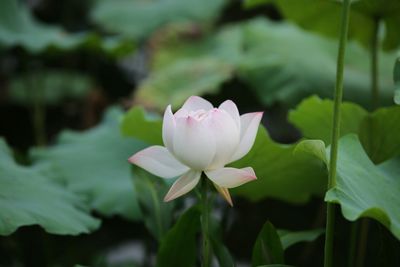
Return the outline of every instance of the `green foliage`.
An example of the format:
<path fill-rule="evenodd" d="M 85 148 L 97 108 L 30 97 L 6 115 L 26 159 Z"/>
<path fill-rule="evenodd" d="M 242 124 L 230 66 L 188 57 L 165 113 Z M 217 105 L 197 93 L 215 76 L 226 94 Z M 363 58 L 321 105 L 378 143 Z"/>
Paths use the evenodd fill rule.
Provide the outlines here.
<path fill-rule="evenodd" d="M 41 97 L 46 104 L 54 105 L 59 103 L 63 100 L 70 98 L 81 98 L 85 96 L 93 86 L 93 81 L 87 76 L 75 72 L 61 71 L 48 70 L 44 71 L 32 71 L 19 76 L 12 79 L 9 86 L 10 98 L 15 102 L 26 105 L 32 105 L 32 103 L 36 101 L 35 97 L 37 96 L 39 88 L 42 92 Z"/>
<path fill-rule="evenodd" d="M 162 136 L 162 122 L 160 117 L 158 116 L 147 113 L 145 111 L 142 107 L 134 107 L 124 114 L 121 124 L 121 131 L 123 136 L 130 137 L 145 141 L 147 143 L 155 145 L 163 145 Z"/>
<path fill-rule="evenodd" d="M 394 102 L 398 105 L 400 105 L 400 57 L 398 58 L 397 58 L 394 69 L 394 81 L 396 88 L 395 87 Z"/>
<path fill-rule="evenodd" d="M 343 103 L 341 106 L 341 124 L 340 135 L 343 136 L 350 133 L 358 134 L 361 142 L 368 155 L 374 163 L 378 164 L 400 154 L 400 107 L 396 106 L 378 109 L 372 113 L 369 113 L 356 104 L 350 103 Z M 289 120 L 302 131 L 304 137 L 323 140 L 324 144 L 329 144 L 331 139 L 333 106 L 333 101 L 329 100 L 322 100 L 314 96 L 303 101 L 296 109 L 291 111 L 289 115 Z"/>
<path fill-rule="evenodd" d="M 134 166 L 133 169 L 133 181 L 136 195 L 138 200 L 144 223 L 150 232 L 158 241 L 162 240 L 170 226 L 172 219 L 174 204 L 176 202 L 163 202 L 163 199 L 169 188 L 169 186 L 164 182 L 166 181 L 152 175 L 138 167 Z"/>
<path fill-rule="evenodd" d="M 64 131 L 58 138 L 57 142 L 54 146 L 47 148 L 37 148 L 32 151 L 32 157 L 36 163 L 46 166 L 51 166 L 58 175 L 57 179 L 66 184 L 69 189 L 86 197 L 92 208 L 101 213 L 108 216 L 117 214 L 129 219 L 139 219 L 141 215 L 131 178 L 131 174 L 130 165 L 127 160 L 130 156 L 146 146 L 144 142 L 128 138 L 123 138 L 120 133 L 118 120 L 122 115 L 122 111 L 115 108 L 108 111 L 102 123 L 94 128 L 84 132 L 78 132 Z"/>
<path fill-rule="evenodd" d="M 68 50 L 80 47 L 87 47 L 96 50 L 100 50 L 117 56 L 132 51 L 134 46 L 121 39 L 113 37 L 113 38 L 102 39 L 97 35 L 93 33 L 89 33 L 71 34 L 59 27 L 55 26 L 46 25 L 36 20 L 29 11 L 26 5 L 22 4 L 17 0 L 4 0 L 0 2 L 0 47 L 9 47 L 20 46 L 32 53 L 40 53 L 47 49 L 54 48 L 61 50 Z"/>
<path fill-rule="evenodd" d="M 180 106 L 190 95 L 203 95 L 207 93 L 214 93 L 218 92 L 220 87 L 223 82 L 230 79 L 233 74 L 233 68 L 220 60 L 206 57 L 195 60 L 191 59 L 187 60 L 182 60 L 159 71 L 154 71 L 151 75 L 149 79 L 142 83 L 135 95 L 138 102 L 161 109 L 167 103 L 171 104 L 175 108 Z"/>
<path fill-rule="evenodd" d="M 188 210 L 181 216 L 177 222 L 169 231 L 161 243 L 158 253 L 156 266 L 159 267 L 169 266 L 180 267 L 191 267 L 195 266 L 196 258 L 196 235 L 200 230 L 200 210 L 198 206 L 194 206 Z"/>
<path fill-rule="evenodd" d="M 284 252 L 281 241 L 277 232 L 275 228 L 271 223 L 267 221 L 263 226 L 258 236 L 253 249 L 252 258 L 252 266 L 254 267 L 259 266 L 265 264 L 284 264 Z"/>
<path fill-rule="evenodd" d="M 143 81 L 135 95 L 137 101 L 145 105 L 162 110 L 170 103 L 176 108 L 180 106 L 189 95 L 202 95 L 208 93 L 216 93 L 223 83 L 231 79 L 235 74 L 251 88 L 265 105 L 270 105 L 276 102 L 295 104 L 304 97 L 312 94 L 316 94 L 326 97 L 331 97 L 334 85 L 336 66 L 336 42 L 312 33 L 307 32 L 292 24 L 272 22 L 265 19 L 257 18 L 244 23 L 226 26 L 215 33 L 189 41 L 175 36 L 166 39 L 157 49 L 152 59 L 152 70 L 148 78 Z M 370 102 L 369 91 L 370 74 L 369 63 L 369 52 L 355 43 L 351 43 L 348 47 L 346 62 L 345 91 L 345 99 L 355 101 L 360 104 L 367 106 Z M 379 68 L 382 103 L 386 104 L 391 103 L 393 94 L 393 84 L 391 74 L 391 64 L 396 55 L 381 53 L 380 58 L 380 64 Z"/>
<path fill-rule="evenodd" d="M 359 135 L 360 140 L 364 148 L 371 159 L 376 164 L 381 163 L 395 156 L 400 155 L 400 106 L 392 106 L 394 107 L 383 108 L 379 109 L 372 113 L 363 120 L 360 126 Z"/>
<path fill-rule="evenodd" d="M 0 215 L 0 235 L 10 235 L 20 227 L 30 225 L 39 225 L 44 228 L 47 232 L 54 234 L 67 235 L 75 235 L 92 232 L 98 228 L 100 224 L 99 220 L 91 217 L 86 206 L 83 203 L 82 199 L 51 179 L 48 175 L 32 167 L 21 166 L 14 161 L 12 153 L 3 139 L 0 139 Z"/>
<path fill-rule="evenodd" d="M 398 178 L 399 168 L 399 159 L 397 158 L 387 161 L 377 166 L 369 159 L 356 135 L 351 134 L 341 138 L 339 142 L 338 163 L 336 182 L 333 188 L 326 193 L 325 200 L 329 202 L 337 203 L 341 206 L 344 217 L 349 220 L 354 221 L 362 217 L 369 217 L 378 221 L 384 225 L 400 240 L 400 200 L 398 197 L 400 194 L 400 182 Z"/>
<path fill-rule="evenodd" d="M 255 201 L 268 197 L 274 198 L 293 203 L 303 203 L 309 200 L 312 195 L 322 195 L 326 186 L 326 176 L 325 171 L 320 162 L 314 160 L 312 156 L 293 154 L 296 145 L 285 145 L 274 142 L 269 136 L 265 128 L 260 126 L 255 143 L 250 152 L 243 158 L 231 165 L 234 167 L 241 168 L 250 166 L 254 168 L 256 174 L 258 179 L 246 184 L 232 190 L 232 192 L 249 199 Z"/>
<path fill-rule="evenodd" d="M 280 238 L 282 245 L 283 249 L 285 250 L 295 244 L 306 241 L 310 242 L 315 240 L 322 235 L 325 231 L 324 229 L 315 229 L 311 230 L 299 231 L 292 232 L 294 231 L 282 230 L 278 230 L 278 234 Z"/>
<path fill-rule="evenodd" d="M 398 26 L 400 22 L 400 2 L 396 0 L 364 0 L 360 1 L 356 1 L 352 4 L 351 17 L 349 28 L 349 38 L 353 38 L 359 41 L 366 46 L 370 45 L 376 23 L 381 22 L 385 25 L 386 29 L 383 43 L 383 47 L 387 50 L 392 50 L 397 48 L 400 43 L 400 35 L 398 31 Z M 296 1 L 286 0 L 247 0 L 245 6 L 252 7 L 262 4 L 269 3 L 274 3 L 282 13 L 286 19 L 293 21 L 300 25 L 301 27 L 333 37 L 339 37 L 339 28 L 335 22 L 340 20 L 341 12 L 341 5 L 338 1 L 316 0 L 300 0 Z"/>
<path fill-rule="evenodd" d="M 323 100 L 317 96 L 311 96 L 300 103 L 295 109 L 290 111 L 288 118 L 291 123 L 301 130 L 304 137 L 315 139 L 321 139 L 326 145 L 330 144 L 333 121 L 333 101 L 328 99 Z M 341 111 L 340 132 L 341 136 L 351 133 L 358 133 L 361 123 L 368 113 L 361 107 L 355 104 L 348 102 L 346 102 L 341 105 Z"/>
<path fill-rule="evenodd" d="M 189 0 L 184 1 L 176 0 L 157 1 L 129 0 L 97 0 L 91 14 L 91 19 L 96 23 L 100 25 L 110 32 L 119 33 L 135 39 L 142 39 L 149 36 L 156 30 L 168 24 L 177 23 L 207 23 L 216 18 L 226 1 L 222 0 L 207 0 L 203 1 Z"/>

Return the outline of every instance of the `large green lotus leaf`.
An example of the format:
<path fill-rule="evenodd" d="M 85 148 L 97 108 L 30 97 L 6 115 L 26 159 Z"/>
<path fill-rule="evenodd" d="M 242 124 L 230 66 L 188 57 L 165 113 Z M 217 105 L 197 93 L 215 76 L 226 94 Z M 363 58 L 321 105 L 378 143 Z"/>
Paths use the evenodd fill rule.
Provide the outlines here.
<path fill-rule="evenodd" d="M 368 113 L 358 105 L 350 103 L 343 103 L 341 106 L 341 122 L 340 137 L 350 133 L 354 133 L 359 135 L 361 143 L 372 161 L 376 164 L 380 163 L 400 154 L 400 107 L 396 106 L 380 108 L 372 113 Z M 323 140 L 325 144 L 331 143 L 331 136 L 333 109 L 333 100 L 322 100 L 315 96 L 305 99 L 305 100 L 289 113 L 289 121 L 302 131 L 304 137 Z"/>
<path fill-rule="evenodd" d="M 238 70 L 239 77 L 249 84 L 259 96 L 261 101 L 266 104 L 271 104 L 277 101 L 285 103 L 294 104 L 308 95 L 317 94 L 322 97 L 332 97 L 336 73 L 337 41 L 303 30 L 293 24 L 272 22 L 265 19 L 256 19 L 243 25 L 243 38 L 246 49 Z M 352 101 L 369 107 L 371 101 L 370 92 L 370 63 L 368 51 L 355 42 L 348 42 L 345 60 L 346 74 L 344 78 L 344 99 Z M 381 52 L 379 66 L 379 78 L 380 94 L 382 98 L 382 104 L 391 104 L 394 88 L 391 74 L 393 61 L 396 57 L 395 53 L 389 54 Z"/>
<path fill-rule="evenodd" d="M 352 2 L 348 38 L 354 38 L 361 42 L 366 46 L 370 46 L 375 26 L 376 20 L 378 17 L 385 25 L 384 48 L 389 50 L 397 48 L 400 43 L 400 35 L 398 30 L 398 26 L 400 22 L 400 2 L 396 0 L 362 0 Z M 305 29 L 313 30 L 331 37 L 338 37 L 340 28 L 337 26 L 340 21 L 342 7 L 340 1 L 320 0 L 300 0 L 296 1 L 288 0 L 247 0 L 245 4 L 247 7 L 251 7 L 267 3 L 274 3 L 283 14 L 285 18 L 295 22 Z"/>
<path fill-rule="evenodd" d="M 134 46 L 126 41 L 115 37 L 102 39 L 97 34 L 91 33 L 84 33 L 72 34 L 65 31 L 61 28 L 57 26 L 52 26 L 44 24 L 36 20 L 32 15 L 26 5 L 22 4 L 17 0 L 4 0 L 0 2 L 0 47 L 7 47 L 20 46 L 32 53 L 38 53 L 49 48 L 55 48 L 63 50 L 74 49 L 83 46 L 95 50 L 103 51 L 116 56 L 125 54 L 133 50 Z"/>
<path fill-rule="evenodd" d="M 289 121 L 299 129 L 300 129 L 304 137 L 314 139 L 321 139 L 327 146 L 331 141 L 333 110 L 333 101 L 329 99 L 322 99 L 317 96 L 312 96 L 302 101 L 295 109 L 290 111 L 288 117 Z M 341 106 L 341 117 L 340 132 L 341 136 L 351 133 L 358 133 L 361 123 L 368 114 L 363 108 L 355 104 L 348 102 L 344 102 Z"/>
<path fill-rule="evenodd" d="M 122 34 L 137 39 L 143 39 L 159 28 L 171 23 L 184 23 L 188 22 L 201 23 L 205 23 L 216 18 L 226 2 L 225 0 L 206 0 L 202 1 L 190 0 L 183 1 L 177 0 L 151 0 L 147 1 L 143 0 L 97 0 L 95 5 L 91 13 L 91 18 L 93 21 L 109 31 Z"/>
<path fill-rule="evenodd" d="M 248 154 L 240 160 L 232 164 L 233 167 L 241 168 L 246 167 L 253 167 L 257 176 L 257 180 L 248 183 L 232 190 L 236 194 L 243 196 L 251 200 L 256 201 L 268 197 L 278 199 L 292 203 L 303 203 L 309 200 L 312 195 L 322 195 L 326 186 L 326 175 L 324 167 L 319 161 L 315 161 L 312 156 L 293 154 L 296 144 L 290 145 L 280 144 L 273 141 L 269 136 L 264 127 L 260 127 L 257 136 L 254 146 Z"/>
<path fill-rule="evenodd" d="M 163 111 L 168 104 L 172 104 L 173 108 L 178 108 L 190 95 L 200 95 L 218 92 L 221 84 L 233 77 L 235 67 L 241 59 L 242 49 L 242 32 L 240 27 L 232 26 L 226 26 L 216 33 L 206 37 L 183 42 L 182 40 L 174 38 L 167 38 L 163 45 L 157 50 L 156 50 L 151 62 L 152 70 L 149 77 L 140 85 L 135 95 L 137 101 L 147 106 L 155 107 Z"/>
<path fill-rule="evenodd" d="M 88 77 L 79 73 L 63 71 L 47 70 L 48 71 L 34 72 L 27 73 L 14 78 L 10 81 L 9 90 L 10 98 L 15 102 L 26 105 L 31 105 L 35 102 L 35 98 L 38 94 L 42 94 L 41 96 L 46 104 L 50 104 L 54 105 L 67 98 L 71 98 L 75 99 L 84 97 L 93 86 L 93 81 Z M 39 88 L 41 92 L 38 92 Z"/>
<path fill-rule="evenodd" d="M 224 81 L 231 79 L 234 73 L 255 91 L 262 103 L 269 105 L 278 101 L 284 103 L 292 105 L 311 94 L 317 94 L 324 97 L 332 97 L 336 71 L 337 42 L 303 30 L 293 24 L 272 22 L 266 19 L 258 18 L 247 22 L 226 26 L 215 33 L 193 41 L 171 38 L 160 45 L 153 55 L 151 64 L 152 70 L 148 78 L 140 85 L 136 95 L 138 101 L 149 106 L 164 110 L 167 105 L 172 103 L 175 108 L 181 105 L 186 98 L 192 94 L 215 93 Z M 370 80 L 369 57 L 368 52 L 355 42 L 348 44 L 346 61 L 345 92 L 344 98 L 366 106 L 370 106 Z M 393 93 L 392 63 L 396 55 L 383 53 L 380 56 L 380 91 L 383 105 L 392 103 Z"/>
<path fill-rule="evenodd" d="M 105 215 L 109 216 L 117 214 L 129 219 L 136 219 L 140 218 L 140 212 L 137 199 L 131 178 L 131 167 L 127 160 L 131 155 L 147 146 L 143 142 L 130 138 L 123 138 L 120 133 L 120 129 L 119 120 L 122 116 L 122 111 L 116 108 L 108 111 L 102 123 L 98 126 L 84 132 L 78 132 L 64 131 L 59 137 L 55 145 L 51 147 L 35 149 L 32 153 L 33 159 L 38 163 L 52 165 L 59 175 L 59 179 L 65 183 L 69 189 L 85 196 L 93 209 Z"/>
<path fill-rule="evenodd" d="M 374 165 L 363 149 L 358 139 L 355 135 L 349 135 L 342 138 L 339 143 L 339 152 L 338 157 L 336 186 L 332 189 L 328 191 L 325 197 L 326 201 L 337 203 L 341 206 L 343 215 L 349 220 L 354 221 L 361 217 L 370 217 L 380 222 L 384 225 L 400 240 L 400 184 L 399 159 L 393 159 L 378 166 Z"/>
<path fill-rule="evenodd" d="M 142 83 L 135 94 L 135 100 L 143 105 L 154 108 L 163 109 L 170 103 L 175 109 L 180 106 L 190 95 L 203 95 L 207 93 L 216 93 L 222 83 L 231 78 L 233 73 L 233 68 L 229 65 L 217 59 L 209 58 L 202 58 L 197 60 L 182 60 L 164 69 L 151 73 L 149 78 Z"/>
<path fill-rule="evenodd" d="M 365 118 L 361 124 L 358 134 L 359 134 L 360 140 L 364 148 L 371 159 L 376 164 L 381 163 L 391 158 L 400 154 L 400 106 L 393 106 L 386 108 L 381 108 L 375 111 Z"/>
<path fill-rule="evenodd" d="M 76 235 L 93 231 L 98 228 L 100 224 L 99 220 L 91 217 L 82 199 L 45 175 L 44 173 L 34 168 L 18 165 L 13 158 L 12 152 L 8 147 L 3 139 L 0 140 L 0 235 L 8 235 L 12 233 L 22 226 L 35 225 L 39 225 L 44 228 L 47 232 L 54 234 L 69 235 Z"/>
<path fill-rule="evenodd" d="M 148 113 L 141 107 L 132 107 L 129 111 L 125 113 L 121 122 L 121 131 L 123 135 L 128 137 L 132 137 L 136 139 L 142 140 L 149 144 L 156 145 L 163 145 L 162 134 L 162 121 L 159 116 Z"/>

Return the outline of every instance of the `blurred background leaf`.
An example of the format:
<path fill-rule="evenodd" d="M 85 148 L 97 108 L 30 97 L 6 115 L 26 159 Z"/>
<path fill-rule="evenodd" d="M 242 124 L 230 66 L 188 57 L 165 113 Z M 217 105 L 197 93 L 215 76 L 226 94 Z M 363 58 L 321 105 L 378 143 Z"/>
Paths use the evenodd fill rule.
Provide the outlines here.
<path fill-rule="evenodd" d="M 13 154 L 3 139 L 0 139 L 0 195 L 1 199 L 0 208 L 2 212 L 0 214 L 0 235 L 10 235 L 20 227 L 30 225 L 38 224 L 46 231 L 50 233 L 62 235 L 76 235 L 84 233 L 89 233 L 97 229 L 100 225 L 100 221 L 90 215 L 87 207 L 79 196 L 69 191 L 60 184 L 52 180 L 54 178 L 32 167 L 28 167 L 17 164 L 13 158 Z"/>
<path fill-rule="evenodd" d="M 216 18 L 226 2 L 225 0 L 207 0 L 200 2 L 193 0 L 182 1 L 176 0 L 165 0 L 167 1 L 153 0 L 148 1 L 142 0 L 96 0 L 91 15 L 92 20 L 108 31 L 121 34 L 139 40 L 149 36 L 152 33 L 163 26 L 174 23 L 201 23 L 206 24 Z"/>
<path fill-rule="evenodd" d="M 119 120 L 122 116 L 122 111 L 117 108 L 111 108 L 107 113 L 102 123 L 94 128 L 81 133 L 81 132 L 64 131 L 58 138 L 57 142 L 54 146 L 47 148 L 36 148 L 31 153 L 35 163 L 53 166 L 58 176 L 56 178 L 66 184 L 69 189 L 85 197 L 92 208 L 105 216 L 120 215 L 127 219 L 136 220 L 141 219 L 141 214 L 131 177 L 130 165 L 127 160 L 134 153 L 144 148 L 146 144 L 140 141 L 129 138 L 122 138 L 119 129 Z"/>

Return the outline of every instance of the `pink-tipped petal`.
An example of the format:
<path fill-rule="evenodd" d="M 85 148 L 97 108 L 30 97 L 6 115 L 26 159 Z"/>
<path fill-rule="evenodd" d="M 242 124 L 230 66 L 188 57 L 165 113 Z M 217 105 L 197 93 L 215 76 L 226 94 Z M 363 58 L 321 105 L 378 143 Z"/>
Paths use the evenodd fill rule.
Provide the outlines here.
<path fill-rule="evenodd" d="M 233 119 L 235 122 L 239 130 L 240 130 L 240 115 L 238 109 L 236 105 L 233 101 L 229 100 L 225 100 L 219 107 L 219 109 L 225 110 Z"/>
<path fill-rule="evenodd" d="M 207 111 L 212 109 L 213 107 L 213 105 L 208 101 L 198 96 L 190 96 L 185 102 L 181 109 L 186 110 L 190 112 L 191 111 L 202 110 L 200 109 Z"/>
<path fill-rule="evenodd" d="M 262 118 L 263 112 L 257 112 L 244 114 L 240 117 L 241 122 L 240 141 L 239 145 L 236 150 L 231 159 L 230 162 L 240 159 L 248 153 L 252 147 L 255 141 L 260 122 Z"/>
<path fill-rule="evenodd" d="M 243 184 L 256 179 L 256 176 L 253 169 L 250 167 L 239 169 L 228 167 L 222 168 L 210 171 L 206 171 L 205 173 L 210 180 L 219 186 L 225 188 L 232 188 L 237 187 Z"/>
<path fill-rule="evenodd" d="M 198 171 L 190 170 L 177 179 L 171 187 L 164 199 L 165 202 L 167 202 L 177 198 L 187 193 L 193 189 L 198 183 L 200 179 L 201 175 L 201 171 Z"/>
<path fill-rule="evenodd" d="M 240 132 L 236 125 L 234 120 L 225 110 L 221 109 L 214 109 L 209 112 L 209 116 L 204 120 L 204 124 L 208 129 L 213 134 L 216 141 L 216 152 L 214 157 L 211 163 L 207 169 L 215 169 L 220 168 L 226 165 L 230 160 L 236 149 L 239 144 L 240 138 Z"/>
<path fill-rule="evenodd" d="M 205 126 L 202 122 L 190 117 L 184 118 L 178 118 L 176 121 L 177 123 L 174 135 L 173 147 L 174 154 L 180 161 L 192 169 L 199 170 L 203 170 L 211 163 L 216 151 L 216 145 L 214 136 Z"/>
<path fill-rule="evenodd" d="M 228 189 L 223 187 L 218 186 L 217 184 L 213 183 L 216 189 L 221 195 L 228 203 L 232 208 L 233 206 L 233 202 Z"/>
<path fill-rule="evenodd" d="M 129 158 L 129 163 L 130 162 L 136 165 L 157 176 L 165 178 L 172 178 L 180 175 L 185 172 L 189 170 L 189 168 L 178 161 L 165 147 L 159 146 L 152 146 L 138 152 Z"/>
<path fill-rule="evenodd" d="M 173 138 L 174 132 L 176 125 L 175 118 L 173 114 L 171 109 L 171 105 L 169 105 L 166 109 L 164 114 L 162 130 L 162 136 L 164 144 L 168 149 L 172 154 L 173 152 Z"/>

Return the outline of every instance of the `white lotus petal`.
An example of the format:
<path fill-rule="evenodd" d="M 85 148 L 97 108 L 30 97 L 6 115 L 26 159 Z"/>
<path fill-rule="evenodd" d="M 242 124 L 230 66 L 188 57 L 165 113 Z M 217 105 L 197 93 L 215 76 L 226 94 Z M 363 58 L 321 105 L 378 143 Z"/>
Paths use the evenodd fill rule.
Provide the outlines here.
<path fill-rule="evenodd" d="M 210 171 L 206 171 L 205 173 L 209 179 L 219 186 L 225 188 L 233 188 L 241 185 L 248 182 L 257 179 L 253 169 L 250 167 L 239 169 L 228 167 L 226 168 L 222 168 Z"/>
<path fill-rule="evenodd" d="M 217 184 L 213 183 L 213 184 L 216 189 L 228 203 L 232 208 L 233 206 L 233 202 L 228 189 L 223 187 L 218 186 Z"/>
<path fill-rule="evenodd" d="M 192 169 L 199 170 L 204 170 L 211 162 L 214 157 L 216 150 L 216 145 L 214 135 L 207 129 L 203 123 L 189 116 L 186 118 L 178 118 L 176 121 L 176 127 L 174 135 L 173 146 L 174 155 L 183 163 Z"/>
<path fill-rule="evenodd" d="M 207 111 L 212 109 L 213 107 L 213 105 L 208 101 L 198 96 L 190 96 L 185 102 L 181 109 L 186 110 L 190 112 L 191 111 L 203 110 Z"/>
<path fill-rule="evenodd" d="M 165 178 L 172 178 L 180 175 L 190 169 L 177 160 L 165 147 L 159 146 L 152 146 L 138 152 L 129 158 L 129 163 L 130 162 L 136 165 L 157 176 Z"/>
<path fill-rule="evenodd" d="M 195 187 L 198 183 L 200 179 L 201 175 L 201 171 L 198 171 L 190 170 L 177 179 L 171 187 L 164 199 L 165 202 L 170 201 L 179 197 L 187 193 Z"/>
<path fill-rule="evenodd" d="M 225 110 L 234 120 L 238 128 L 239 130 L 240 128 L 240 115 L 238 109 L 236 105 L 233 101 L 229 100 L 225 100 L 219 107 L 219 109 Z"/>
<path fill-rule="evenodd" d="M 222 167 L 229 162 L 236 149 L 239 144 L 240 138 L 240 134 L 239 130 L 236 126 L 234 119 L 224 110 L 220 109 L 214 109 L 209 111 L 209 115 L 204 121 L 205 126 L 212 132 L 215 138 L 216 144 L 216 152 L 214 157 L 211 163 L 207 169 L 214 169 Z"/>
<path fill-rule="evenodd" d="M 249 113 L 245 114 L 240 117 L 241 123 L 240 141 L 239 145 L 236 150 L 231 159 L 230 162 L 232 162 L 241 158 L 247 154 L 253 146 L 257 133 L 262 116 L 264 112 L 256 112 L 254 113 Z"/>
<path fill-rule="evenodd" d="M 168 149 L 172 154 L 173 152 L 173 138 L 174 132 L 176 125 L 175 118 L 173 114 L 171 109 L 171 105 L 169 105 L 166 109 L 164 114 L 162 130 L 162 136 L 164 144 Z"/>

